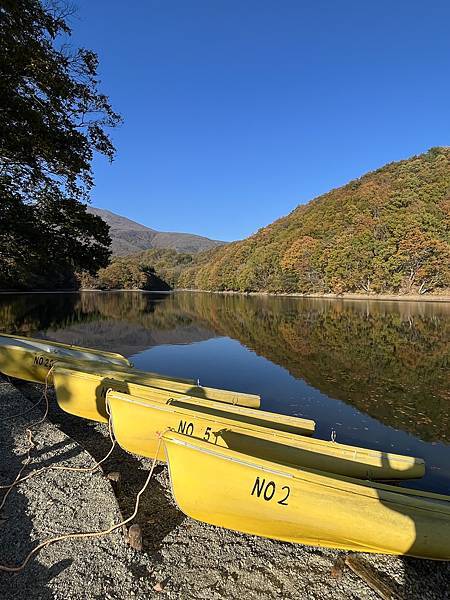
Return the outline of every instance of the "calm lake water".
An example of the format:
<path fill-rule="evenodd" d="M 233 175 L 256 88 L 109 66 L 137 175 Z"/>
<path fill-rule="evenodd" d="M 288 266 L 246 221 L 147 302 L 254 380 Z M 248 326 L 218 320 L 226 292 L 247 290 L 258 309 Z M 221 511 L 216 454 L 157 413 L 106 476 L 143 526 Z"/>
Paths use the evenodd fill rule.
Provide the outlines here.
<path fill-rule="evenodd" d="M 389 302 L 230 296 L 199 293 L 150 294 L 137 292 L 85 293 L 76 294 L 32 294 L 0 295 L 0 331 L 44 337 L 63 342 L 119 352 L 131 358 L 137 368 L 197 379 L 204 385 L 256 393 L 262 395 L 262 408 L 317 420 L 317 437 L 329 440 L 334 430 L 337 441 L 423 457 L 427 463 L 427 476 L 412 486 L 450 494 L 450 305 L 442 303 Z"/>

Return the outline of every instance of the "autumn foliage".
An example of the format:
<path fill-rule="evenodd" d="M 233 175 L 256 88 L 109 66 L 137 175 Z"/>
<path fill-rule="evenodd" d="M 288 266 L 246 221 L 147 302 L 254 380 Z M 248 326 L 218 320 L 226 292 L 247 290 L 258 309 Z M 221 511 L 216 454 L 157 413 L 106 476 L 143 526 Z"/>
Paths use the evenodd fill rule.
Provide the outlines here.
<path fill-rule="evenodd" d="M 450 287 L 450 148 L 434 148 L 422 155 L 387 165 L 297 208 L 289 215 L 262 229 L 249 238 L 198 255 L 182 272 L 177 282 L 178 287 L 218 290 L 318 293 L 362 292 L 367 293 L 420 293 L 435 292 Z"/>

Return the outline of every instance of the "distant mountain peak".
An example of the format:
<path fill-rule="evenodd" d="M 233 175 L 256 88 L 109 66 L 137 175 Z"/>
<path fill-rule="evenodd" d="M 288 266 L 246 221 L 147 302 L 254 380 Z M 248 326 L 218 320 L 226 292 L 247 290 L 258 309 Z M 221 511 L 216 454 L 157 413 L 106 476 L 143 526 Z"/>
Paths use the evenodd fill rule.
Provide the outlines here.
<path fill-rule="evenodd" d="M 88 212 L 101 217 L 110 227 L 110 235 L 112 239 L 111 248 L 113 255 L 118 256 L 128 255 L 152 248 L 171 249 L 181 252 L 193 254 L 219 246 L 225 243 L 221 241 L 194 234 L 173 232 L 160 232 L 125 217 L 115 214 L 109 210 L 88 206 Z"/>

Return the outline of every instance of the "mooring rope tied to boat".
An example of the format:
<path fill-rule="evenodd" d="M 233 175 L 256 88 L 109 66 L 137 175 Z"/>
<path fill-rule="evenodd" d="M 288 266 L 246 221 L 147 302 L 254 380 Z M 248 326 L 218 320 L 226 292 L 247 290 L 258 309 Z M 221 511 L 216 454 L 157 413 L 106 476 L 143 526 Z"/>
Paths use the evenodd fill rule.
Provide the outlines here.
<path fill-rule="evenodd" d="M 35 446 L 30 427 L 40 424 L 46 418 L 49 409 L 48 390 L 48 379 L 53 367 L 47 372 L 45 388 L 42 396 L 46 401 L 46 409 L 44 415 L 40 420 L 33 424 L 29 425 L 26 431 L 28 439 L 27 457 L 15 480 L 11 484 L 5 485 L 0 485 L 0 489 L 5 489 L 7 490 L 0 506 L 1 511 L 9 494 L 13 487 L 33 477 L 50 470 L 56 470 L 78 472 L 94 472 L 112 453 L 116 444 L 112 431 L 109 404 L 109 402 L 106 407 L 108 415 L 108 424 L 109 434 L 112 444 L 110 449 L 103 459 L 97 462 L 91 467 L 74 467 L 55 465 L 51 465 L 38 469 L 23 477 L 19 477 L 31 460 L 30 452 Z"/>
<path fill-rule="evenodd" d="M 130 516 L 119 523 L 105 530 L 90 532 L 74 532 L 53 537 L 43 541 L 30 552 L 19 566 L 0 565 L 0 571 L 12 573 L 17 573 L 24 569 L 32 557 L 45 547 L 54 543 L 70 539 L 84 539 L 102 537 L 111 533 L 133 520 L 137 514 L 141 496 L 146 489 L 153 475 L 162 442 L 163 436 L 167 430 L 158 434 L 158 443 L 154 458 L 152 460 L 152 464 L 144 484 L 136 496 L 135 507 L 133 512 Z M 7 488 L 9 488 L 3 499 L 0 509 L 3 507 L 6 499 L 11 490 L 19 483 L 46 470 L 54 469 L 85 472 L 94 470 L 111 455 L 116 443 L 113 432 L 111 414 L 109 408 L 109 404 L 107 401 L 108 424 L 109 434 L 112 441 L 112 447 L 104 458 L 92 467 L 86 468 L 53 466 L 45 467 L 37 471 L 30 474 L 24 478 L 20 479 L 21 474 L 31 458 L 30 452 L 34 445 L 32 438 L 31 430 L 27 428 L 27 433 L 29 441 L 28 457 L 18 474 L 15 481 Z M 42 419 L 35 423 L 34 425 L 41 423 L 46 417 L 48 413 L 49 405 L 47 392 L 48 390 L 48 378 L 53 367 L 49 371 L 46 378 L 46 386 L 44 390 L 44 394 L 46 401 L 46 410 Z"/>
<path fill-rule="evenodd" d="M 158 447 L 145 483 L 138 493 L 136 498 L 135 507 L 133 513 L 126 519 L 108 529 L 94 532 L 75 532 L 61 535 L 50 538 L 42 542 L 29 553 L 21 565 L 14 567 L 0 564 L 0 571 L 15 573 L 19 572 L 25 568 L 31 558 L 37 553 L 45 547 L 56 542 L 71 539 L 82 539 L 102 537 L 110 534 L 119 528 L 125 525 L 135 518 L 139 508 L 140 497 L 146 489 L 152 477 L 157 461 L 157 457 L 161 446 L 163 434 L 159 437 Z"/>
<path fill-rule="evenodd" d="M 55 465 L 50 465 L 39 469 L 21 478 L 16 478 L 10 485 L 0 485 L 0 489 L 8 489 L 8 490 L 0 506 L 0 511 L 3 506 L 5 499 L 13 487 L 33 477 L 50 470 L 55 470 L 77 472 L 93 472 L 104 462 L 110 457 L 116 445 L 116 441 L 113 435 L 110 419 L 109 417 L 108 424 L 109 434 L 112 444 L 111 448 L 105 456 L 91 467 L 75 467 Z M 28 456 L 24 464 L 19 473 L 19 476 L 31 459 L 30 452 L 35 445 L 32 440 L 31 430 L 27 429 L 27 433 L 29 434 L 29 447 L 27 452 Z M 110 415 L 108 405 L 108 415 Z"/>
<path fill-rule="evenodd" d="M 7 490 L 0 505 L 0 510 L 4 507 L 6 500 L 12 489 L 22 481 L 29 478 L 31 474 L 25 478 L 20 478 L 27 465 L 31 462 L 31 451 L 35 446 L 33 442 L 31 429 L 30 428 L 39 424 L 45 419 L 48 413 L 49 406 L 48 397 L 48 385 L 49 377 L 54 368 L 52 366 L 46 375 L 44 391 L 39 400 L 35 405 L 26 411 L 17 415 L 12 415 L 17 417 L 25 414 L 35 407 L 45 398 L 46 402 L 46 409 L 42 418 L 35 423 L 29 424 L 26 430 L 28 440 L 27 457 L 24 462 L 15 479 L 11 484 L 5 485 L 0 485 L 0 489 L 5 489 Z"/>
<path fill-rule="evenodd" d="M 104 462 L 111 456 L 116 444 L 116 440 L 114 439 L 111 447 L 107 454 L 101 460 L 97 462 L 91 467 L 74 467 L 55 465 L 51 465 L 38 469 L 19 479 L 16 478 L 10 485 L 0 485 L 0 489 L 8 489 L 13 487 L 46 471 L 53 470 L 59 470 L 77 472 L 93 472 Z M 30 461 L 31 457 L 27 459 L 19 473 L 20 474 Z M 30 438 L 30 440 L 31 445 L 29 448 L 29 452 L 35 445 Z M 0 509 L 4 506 L 2 502 Z M 111 438 L 111 431 L 110 436 Z"/>

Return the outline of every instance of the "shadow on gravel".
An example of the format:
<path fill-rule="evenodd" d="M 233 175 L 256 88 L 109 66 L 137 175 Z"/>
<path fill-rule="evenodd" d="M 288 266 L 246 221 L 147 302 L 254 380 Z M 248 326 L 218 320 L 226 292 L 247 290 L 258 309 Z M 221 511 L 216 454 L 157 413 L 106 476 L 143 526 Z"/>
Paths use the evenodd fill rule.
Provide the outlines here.
<path fill-rule="evenodd" d="M 404 575 L 404 584 L 402 592 L 405 598 L 429 599 L 448 600 L 450 597 L 450 562 L 435 561 L 418 559 L 410 557 L 403 557 Z"/>
<path fill-rule="evenodd" d="M 28 513 L 29 504 L 27 498 L 14 487 L 7 499 L 4 507 L 0 512 L 0 563 L 9 566 L 14 566 L 23 561 L 29 552 L 35 547 L 37 542 L 32 540 L 33 525 Z M 7 600 L 29 598 L 39 598 L 39 600 L 49 600 L 54 597 L 46 584 L 69 565 L 58 563 L 49 569 L 40 564 L 38 557 L 32 559 L 25 569 L 17 574 L 0 571 L 0 599 Z M 18 428 L 11 419 L 1 422 L 7 416 L 18 412 L 17 402 L 9 402 L 12 387 L 0 387 L 0 484 L 5 485 L 14 480 L 22 465 L 21 460 L 23 456 L 14 454 L 15 445 L 13 437 L 13 428 L 20 432 L 22 428 Z M 3 499 L 5 490 L 0 490 L 0 504 Z"/>
<path fill-rule="evenodd" d="M 163 539 L 186 518 L 173 504 L 170 499 L 170 489 L 160 484 L 157 475 L 166 474 L 164 465 L 158 465 L 155 470 L 155 475 L 141 499 L 140 509 L 134 522 L 142 526 L 144 548 L 158 563 L 162 560 L 159 552 Z M 380 578 L 397 590 L 400 598 L 409 598 L 413 599 L 426 598 L 442 600 L 447 597 L 441 590 L 447 590 L 450 577 L 450 563 L 441 563 L 404 557 L 404 582 L 400 587 L 385 573 L 380 573 Z M 133 512 L 136 496 L 143 485 L 150 465 L 150 460 L 141 460 L 117 447 L 111 458 L 102 465 L 105 473 L 119 472 L 121 476 L 119 483 L 113 483 L 119 507 L 125 518 Z M 51 399 L 49 415 L 51 421 L 89 452 L 97 461 L 103 458 L 110 448 L 110 439 L 103 434 L 105 426 L 73 416 L 61 410 L 50 392 Z M 44 569 L 41 573 L 34 571 L 38 566 L 33 564 L 34 575 L 29 569 L 30 580 L 36 581 L 38 593 L 30 598 L 50 598 L 44 586 L 40 592 L 39 579 L 44 580 L 49 577 L 49 571 Z M 34 385 L 16 381 L 15 384 L 25 396 L 34 401 L 40 396 L 41 388 Z M 26 596 L 5 595 L 2 587 L 3 577 L 0 573 L 0 598 L 21 598 Z M 132 569 L 136 577 L 146 577 L 146 570 L 136 565 Z M 323 554 L 321 549 L 308 548 L 308 554 Z M 23 557 L 27 552 L 23 550 L 19 554 Z M 2 539 L 1 521 L 0 523 L 0 539 Z M 59 563 L 50 570 L 59 568 Z M 18 582 L 16 591 L 21 588 Z M 19 513 L 24 513 L 24 506 Z"/>
<path fill-rule="evenodd" d="M 38 459 L 44 455 L 48 454 L 52 455 L 45 459 L 40 458 L 38 468 L 47 467 L 55 463 L 54 454 L 58 452 L 58 462 L 64 462 L 76 457 L 82 452 L 79 447 L 74 447 L 73 443 L 69 440 L 57 443 L 50 445 L 46 445 L 45 447 L 38 449 L 34 448 L 32 453 L 33 459 Z M 66 451 L 60 452 L 67 447 L 68 447 Z"/>
<path fill-rule="evenodd" d="M 159 483 L 156 477 L 166 469 L 163 465 L 156 465 L 153 478 L 145 492 L 141 497 L 139 511 L 133 522 L 139 524 L 142 529 L 144 550 L 152 554 L 157 553 L 161 546 L 163 539 L 183 521 L 185 517 L 170 501 L 170 491 Z M 120 472 L 120 481 L 113 486 L 120 510 L 124 518 L 128 517 L 133 511 L 137 494 L 145 483 L 151 460 L 141 460 L 117 446 L 112 455 L 102 466 L 105 473 Z M 53 392 L 50 393 L 49 419 L 91 454 L 96 461 L 102 460 L 112 446 L 109 437 L 105 437 L 100 430 L 102 425 L 68 414 L 61 410 L 54 399 Z M 32 401 L 36 401 L 41 393 L 40 387 L 15 380 L 14 384 L 28 398 Z M 143 469 L 143 463 L 147 468 Z"/>

